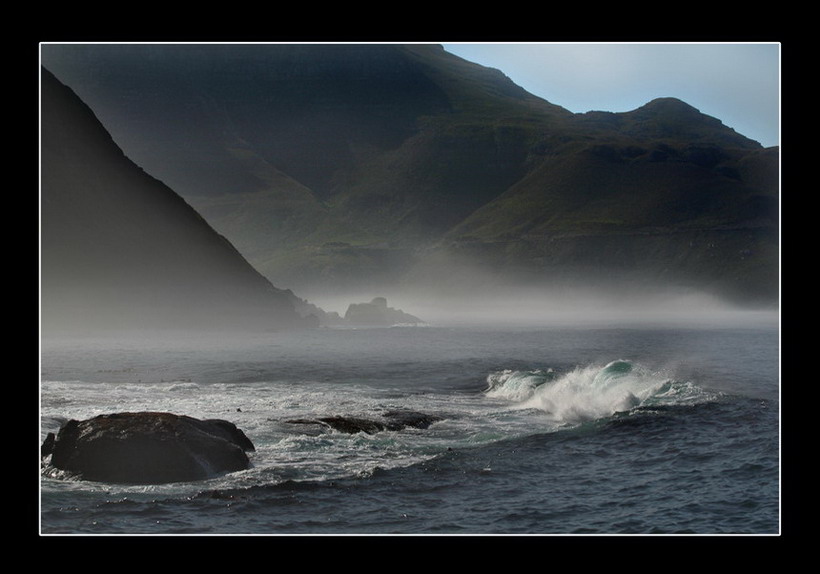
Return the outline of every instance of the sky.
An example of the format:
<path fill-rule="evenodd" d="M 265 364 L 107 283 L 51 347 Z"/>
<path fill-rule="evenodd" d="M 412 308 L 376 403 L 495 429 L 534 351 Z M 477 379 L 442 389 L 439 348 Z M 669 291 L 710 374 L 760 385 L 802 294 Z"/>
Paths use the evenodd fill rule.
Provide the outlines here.
<path fill-rule="evenodd" d="M 615 43 L 481 43 L 443 43 L 447 51 L 475 63 L 499 69 L 517 84 L 533 94 L 576 113 L 583 113 L 591 110 L 617 112 L 631 111 L 658 97 L 676 97 L 766 147 L 780 145 L 780 46 L 776 43 Z"/>

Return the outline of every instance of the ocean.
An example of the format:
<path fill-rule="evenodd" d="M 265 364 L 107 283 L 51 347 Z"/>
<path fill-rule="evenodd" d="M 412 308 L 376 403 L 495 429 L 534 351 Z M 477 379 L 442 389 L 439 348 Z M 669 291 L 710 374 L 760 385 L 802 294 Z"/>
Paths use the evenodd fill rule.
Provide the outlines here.
<path fill-rule="evenodd" d="M 326 328 L 290 333 L 200 335 L 95 340 L 84 338 L 41 342 L 39 441 L 67 420 L 123 411 L 160 411 L 233 421 L 254 442 L 250 469 L 195 482 L 148 485 L 109 484 L 69 479 L 39 459 L 39 526 L 41 535 L 518 535 L 778 535 L 781 529 L 780 436 L 780 341 L 777 315 L 764 313 L 671 324 L 649 321 L 571 324 L 397 326 L 388 328 Z M 437 418 L 429 427 L 351 434 L 320 426 L 288 422 L 332 416 L 375 418 L 394 410 L 421 412 Z"/>

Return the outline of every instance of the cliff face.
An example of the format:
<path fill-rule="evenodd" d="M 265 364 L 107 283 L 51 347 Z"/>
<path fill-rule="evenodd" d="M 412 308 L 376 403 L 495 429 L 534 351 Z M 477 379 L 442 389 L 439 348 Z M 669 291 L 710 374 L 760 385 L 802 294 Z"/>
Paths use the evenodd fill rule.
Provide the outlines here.
<path fill-rule="evenodd" d="M 250 266 L 225 238 L 217 234 L 179 195 L 128 160 L 87 106 L 49 72 L 43 70 L 41 96 L 41 276 L 42 326 L 45 334 L 164 328 L 185 329 L 279 329 L 299 326 L 301 322 L 285 293 L 278 290 Z"/>
<path fill-rule="evenodd" d="M 475 287 L 474 275 L 540 284 L 600 281 L 613 278 L 697 288 L 744 302 L 776 302 L 778 286 L 778 149 L 768 150 L 676 98 L 661 98 L 631 112 L 575 114 L 527 93 L 499 72 L 467 62 L 431 45 L 153 46 L 49 46 L 42 60 L 89 103 L 120 144 L 149 172 L 167 182 L 271 281 L 304 292 L 371 290 L 452 280 L 456 289 Z"/>

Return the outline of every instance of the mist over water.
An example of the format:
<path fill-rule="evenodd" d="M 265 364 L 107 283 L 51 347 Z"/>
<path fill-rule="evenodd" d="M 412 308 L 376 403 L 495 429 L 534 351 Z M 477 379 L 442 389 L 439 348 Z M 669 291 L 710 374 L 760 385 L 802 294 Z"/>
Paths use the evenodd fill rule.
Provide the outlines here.
<path fill-rule="evenodd" d="M 390 305 L 417 316 L 430 325 L 494 326 L 503 327 L 526 326 L 627 326 L 631 325 L 710 326 L 777 325 L 779 312 L 771 306 L 744 306 L 727 302 L 716 296 L 693 291 L 638 290 L 634 292 L 606 291 L 582 287 L 562 289 L 530 288 L 512 285 L 492 290 L 481 288 L 456 292 L 426 288 L 419 289 L 396 287 L 342 294 L 327 294 L 316 292 L 307 295 L 310 301 L 327 311 L 338 311 L 342 316 L 350 303 L 369 300 L 376 296 L 385 296 Z"/>

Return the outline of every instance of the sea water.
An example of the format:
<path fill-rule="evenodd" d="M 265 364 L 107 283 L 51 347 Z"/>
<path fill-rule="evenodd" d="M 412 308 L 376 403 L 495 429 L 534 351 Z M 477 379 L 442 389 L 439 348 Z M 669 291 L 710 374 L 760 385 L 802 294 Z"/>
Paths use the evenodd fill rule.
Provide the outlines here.
<path fill-rule="evenodd" d="M 165 338 L 43 341 L 41 357 L 39 440 L 68 420 L 121 411 L 166 411 L 201 418 L 222 418 L 234 422 L 256 444 L 249 469 L 195 482 L 149 485 L 108 484 L 67 478 L 38 458 L 40 532 L 44 534 L 334 534 L 444 535 L 657 534 L 777 534 L 780 529 L 780 435 L 779 340 L 777 324 L 769 319 L 729 325 L 533 326 L 431 326 L 358 329 L 320 329 L 296 333 L 208 336 L 188 334 Z M 287 421 L 341 415 L 375 418 L 394 408 L 420 411 L 440 418 L 428 428 L 349 434 Z"/>

